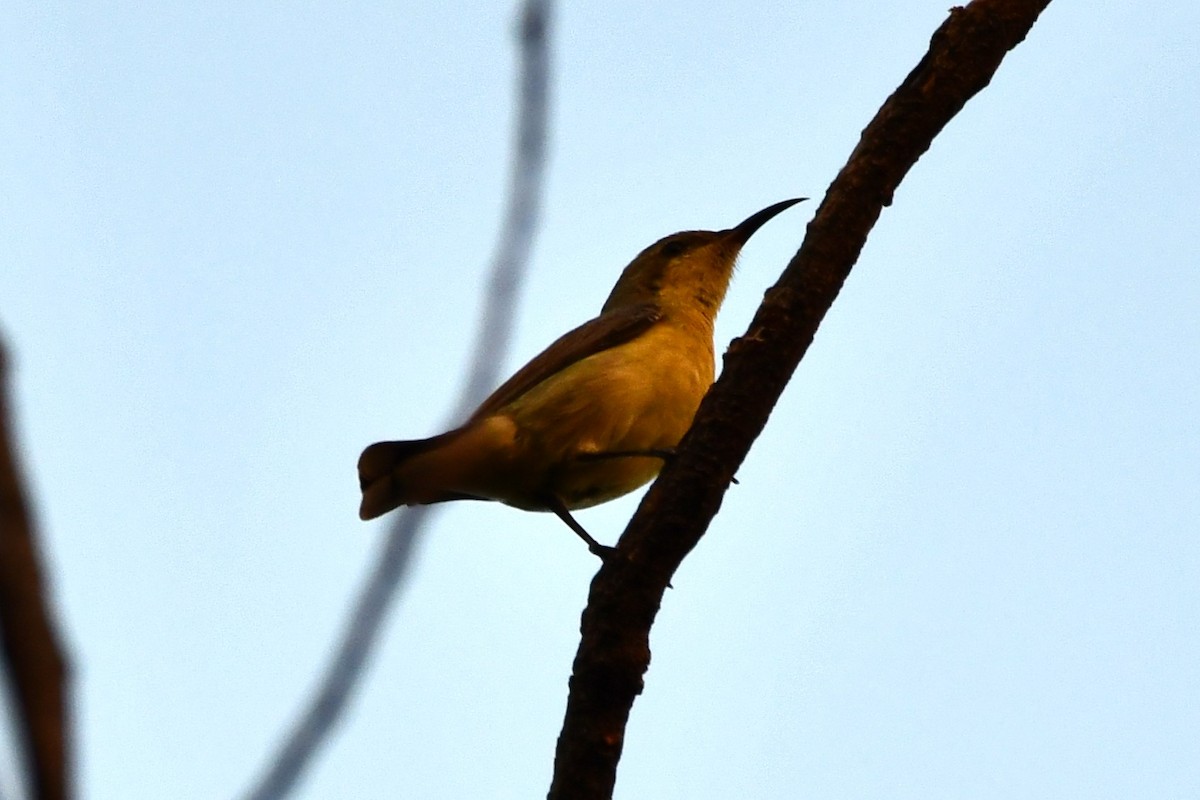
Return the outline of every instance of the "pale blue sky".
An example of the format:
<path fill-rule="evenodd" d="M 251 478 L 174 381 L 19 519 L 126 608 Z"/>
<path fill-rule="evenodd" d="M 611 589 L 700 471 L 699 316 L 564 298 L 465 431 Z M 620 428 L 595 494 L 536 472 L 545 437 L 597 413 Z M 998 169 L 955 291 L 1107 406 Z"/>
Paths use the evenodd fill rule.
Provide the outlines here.
<path fill-rule="evenodd" d="M 634 705 L 617 798 L 1170 798 L 1200 796 L 1200 256 L 1195 220 L 1200 203 L 1200 10 L 1057 1 L 904 182 L 704 541 L 678 574 L 654 632 L 645 695 Z M 136 4 L 6 2 L 0 39 L 0 328 L 14 351 L 17 421 L 78 679 L 81 790 L 85 798 L 235 798 L 250 784 L 316 678 L 384 529 L 357 521 L 356 454 L 369 441 L 435 434 L 460 390 L 507 177 L 515 60 L 510 4 Z M 554 21 L 553 127 L 545 213 L 522 303 L 512 367 L 596 311 L 623 265 L 646 244 L 677 229 L 725 227 L 777 199 L 823 193 L 877 107 L 917 61 L 947 10 L 946 2 L 739 4 L 563 4 Z M 525 798 L 545 796 L 582 606 L 596 561 L 554 517 L 462 503 L 439 515 L 359 697 L 297 798 Z M 800 240 L 816 200 L 773 219 L 747 247 L 718 328 L 719 347 L 738 334 Z M 598 539 L 615 540 L 638 495 L 580 515 Z"/>

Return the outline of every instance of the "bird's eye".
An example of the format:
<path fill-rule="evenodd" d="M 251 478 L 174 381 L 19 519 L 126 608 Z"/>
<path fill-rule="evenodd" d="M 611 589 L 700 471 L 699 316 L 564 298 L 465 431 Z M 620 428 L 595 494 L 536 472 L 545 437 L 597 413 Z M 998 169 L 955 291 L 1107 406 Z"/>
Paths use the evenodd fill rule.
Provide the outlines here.
<path fill-rule="evenodd" d="M 683 254 L 687 249 L 686 243 L 680 240 L 673 240 L 667 242 L 662 246 L 661 255 L 666 258 L 673 258 Z"/>

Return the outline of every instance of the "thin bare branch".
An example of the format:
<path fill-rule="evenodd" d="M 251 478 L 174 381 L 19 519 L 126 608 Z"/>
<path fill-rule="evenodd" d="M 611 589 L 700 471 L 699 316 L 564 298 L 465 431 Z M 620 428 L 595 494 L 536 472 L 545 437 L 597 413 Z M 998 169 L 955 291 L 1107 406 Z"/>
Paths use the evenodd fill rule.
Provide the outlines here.
<path fill-rule="evenodd" d="M 550 800 L 606 800 L 612 796 L 628 716 L 650 660 L 649 633 L 669 580 L 719 509 L 726 489 L 843 285 L 874 224 L 904 176 L 966 102 L 988 84 L 1006 54 L 1022 41 L 1049 0 L 976 0 L 964 8 L 956 8 L 933 36 L 928 52 L 868 125 L 845 167 L 830 186 L 801 247 L 762 304 L 745 335 L 734 341 L 726 355 L 723 373 L 702 404 L 692 428 L 644 500 L 618 544 L 618 553 L 596 574 L 582 619 L 582 637 L 574 664 L 564 724 L 557 746 Z"/>
<path fill-rule="evenodd" d="M 0 622 L 6 671 L 12 684 L 26 766 L 34 796 L 42 800 L 62 800 L 70 795 L 69 716 L 66 685 L 68 678 L 66 660 L 55 629 L 33 522 L 13 444 L 8 397 L 8 363 L 5 349 L 0 342 Z"/>
<path fill-rule="evenodd" d="M 551 10 L 550 0 L 527 0 L 520 12 L 518 32 L 521 57 L 516 143 L 510 179 L 508 208 L 494 260 L 471 372 L 452 421 L 457 425 L 496 384 L 510 343 L 516 298 L 523 281 L 540 208 L 547 139 L 549 69 L 548 33 Z M 324 679 L 259 782 L 246 796 L 247 800 L 280 800 L 291 792 L 340 719 L 362 675 L 390 606 L 404 583 L 426 521 L 433 515 L 431 507 L 410 507 L 397 514 L 373 570 L 364 585 Z"/>

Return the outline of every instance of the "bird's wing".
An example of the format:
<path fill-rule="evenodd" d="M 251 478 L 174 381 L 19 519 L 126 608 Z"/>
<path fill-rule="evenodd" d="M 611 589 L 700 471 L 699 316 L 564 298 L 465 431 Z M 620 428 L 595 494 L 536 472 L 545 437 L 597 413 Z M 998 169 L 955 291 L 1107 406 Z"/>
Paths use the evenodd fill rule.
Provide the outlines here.
<path fill-rule="evenodd" d="M 488 397 L 468 420 L 473 421 L 490 415 L 513 401 L 543 381 L 580 360 L 629 341 L 647 330 L 663 317 L 657 305 L 647 304 L 610 311 L 583 324 L 559 338 L 518 371 Z"/>

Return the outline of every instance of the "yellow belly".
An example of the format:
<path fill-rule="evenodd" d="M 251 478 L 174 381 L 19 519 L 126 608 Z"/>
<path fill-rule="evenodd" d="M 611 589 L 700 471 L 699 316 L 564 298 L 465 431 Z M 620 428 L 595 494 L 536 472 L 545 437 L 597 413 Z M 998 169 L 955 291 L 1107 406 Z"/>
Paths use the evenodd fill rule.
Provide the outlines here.
<path fill-rule="evenodd" d="M 623 495 L 654 479 L 663 465 L 662 459 L 648 455 L 580 461 L 580 454 L 673 449 L 688 429 L 701 399 L 714 379 L 711 333 L 662 324 L 631 342 L 581 360 L 536 387 L 498 413 L 514 421 L 516 453 L 532 475 L 540 473 L 537 487 L 529 486 L 534 495 L 552 492 L 570 508 L 588 507 Z M 508 504 L 526 508 L 539 505 L 535 496 L 498 497 Z"/>

